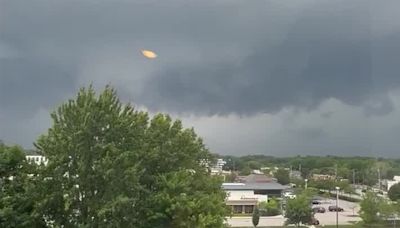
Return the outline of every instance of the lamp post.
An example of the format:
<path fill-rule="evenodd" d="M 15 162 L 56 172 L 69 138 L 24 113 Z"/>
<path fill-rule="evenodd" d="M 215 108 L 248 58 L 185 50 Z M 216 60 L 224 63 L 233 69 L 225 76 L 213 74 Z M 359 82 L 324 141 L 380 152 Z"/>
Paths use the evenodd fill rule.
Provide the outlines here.
<path fill-rule="evenodd" d="M 308 179 L 305 179 L 305 189 L 307 189 L 307 187 Z"/>
<path fill-rule="evenodd" d="M 336 187 L 336 226 L 337 228 L 339 227 L 338 224 L 338 213 L 339 209 L 338 206 L 339 196 L 339 192 L 340 188 L 338 187 Z"/>

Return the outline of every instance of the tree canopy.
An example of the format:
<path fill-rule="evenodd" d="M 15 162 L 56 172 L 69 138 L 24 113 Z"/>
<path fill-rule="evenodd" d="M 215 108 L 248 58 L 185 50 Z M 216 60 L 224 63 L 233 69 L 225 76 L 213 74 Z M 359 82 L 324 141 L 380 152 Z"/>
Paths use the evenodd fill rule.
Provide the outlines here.
<path fill-rule="evenodd" d="M 310 205 L 310 201 L 309 197 L 305 194 L 301 194 L 303 195 L 300 195 L 294 199 L 289 199 L 287 203 L 286 208 L 285 217 L 287 218 L 286 223 L 287 224 L 294 224 L 298 226 L 301 224 L 307 224 L 309 223 L 311 218 L 312 218 L 312 210 Z"/>
<path fill-rule="evenodd" d="M 0 189 L 1 187 L 0 196 L 0 227 L 42 227 L 45 225 L 43 221 L 40 217 L 35 217 L 34 210 L 35 202 L 32 193 L 32 185 L 31 180 L 28 176 L 28 174 L 35 174 L 34 166 L 32 166 L 26 162 L 24 152 L 21 148 L 16 146 L 8 147 L 1 143 L 0 146 Z"/>
<path fill-rule="evenodd" d="M 260 217 L 260 212 L 258 208 L 259 207 L 255 207 L 252 215 L 252 222 L 254 227 L 257 227 L 259 223 Z"/>
<path fill-rule="evenodd" d="M 400 200 L 400 185 L 399 183 L 394 185 L 389 189 L 388 193 L 388 197 L 393 201 L 396 201 Z"/>
<path fill-rule="evenodd" d="M 278 169 L 275 173 L 274 175 L 277 180 L 277 182 L 283 185 L 286 185 L 290 183 L 290 180 L 289 171 L 284 169 Z"/>
<path fill-rule="evenodd" d="M 363 199 L 360 204 L 360 216 L 366 225 L 367 224 L 375 224 L 380 222 L 380 218 L 378 213 L 380 209 L 380 205 L 382 204 L 382 199 L 378 197 L 375 193 L 367 191 L 363 198 Z"/>
<path fill-rule="evenodd" d="M 35 211 L 55 226 L 76 227 L 222 227 L 227 212 L 224 200 L 225 194 L 221 187 L 221 179 L 210 176 L 200 162 L 211 155 L 193 129 L 184 129 L 180 120 L 173 121 L 168 115 L 158 114 L 151 118 L 146 112 L 135 110 L 131 105 L 120 102 L 114 89 L 107 87 L 99 95 L 90 87 L 81 89 L 75 99 L 70 100 L 62 105 L 51 115 L 53 123 L 47 134 L 41 136 L 35 145 L 40 153 L 49 159 L 48 165 L 42 168 L 36 180 L 39 203 Z"/>

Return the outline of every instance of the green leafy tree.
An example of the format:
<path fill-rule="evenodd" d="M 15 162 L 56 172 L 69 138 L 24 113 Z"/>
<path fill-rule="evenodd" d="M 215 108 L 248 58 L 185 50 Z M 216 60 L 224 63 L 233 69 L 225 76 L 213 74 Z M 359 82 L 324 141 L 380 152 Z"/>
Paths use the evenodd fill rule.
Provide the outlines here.
<path fill-rule="evenodd" d="M 380 218 L 378 214 L 382 200 L 375 193 L 367 191 L 363 199 L 360 203 L 360 216 L 365 224 L 375 224 L 380 222 Z"/>
<path fill-rule="evenodd" d="M 37 188 L 39 204 L 35 212 L 57 227 L 222 227 L 227 210 L 224 202 L 226 195 L 221 188 L 222 178 L 210 176 L 201 161 L 211 159 L 211 155 L 193 129 L 184 129 L 180 121 L 172 121 L 170 116 L 159 114 L 150 119 L 147 113 L 135 110 L 132 106 L 121 103 L 113 89 L 109 87 L 97 95 L 92 87 L 80 90 L 76 98 L 65 103 L 51 114 L 53 124 L 46 134 L 40 137 L 36 144 L 37 149 L 49 159 L 48 165 L 42 169 L 38 178 Z"/>
<path fill-rule="evenodd" d="M 278 169 L 275 173 L 274 175 L 277 180 L 277 182 L 283 185 L 286 185 L 290 183 L 290 180 L 289 171 L 284 169 Z"/>
<path fill-rule="evenodd" d="M 261 165 L 258 161 L 249 161 L 247 164 L 250 169 L 255 170 L 260 169 Z"/>
<path fill-rule="evenodd" d="M 399 183 L 394 185 L 389 189 L 388 193 L 388 197 L 393 201 L 396 201 L 400 200 L 400 185 Z"/>
<path fill-rule="evenodd" d="M 296 226 L 300 226 L 300 224 L 305 224 L 309 223 L 311 218 L 312 218 L 312 211 L 310 203 L 310 198 L 305 195 L 300 195 L 294 199 L 289 199 L 287 203 L 286 208 L 285 218 L 287 218 L 286 223 L 287 224 L 295 224 Z"/>
<path fill-rule="evenodd" d="M 236 180 L 237 176 L 238 175 L 234 172 L 230 172 L 232 173 L 225 175 L 225 180 L 223 181 L 228 182 L 234 182 Z"/>
<path fill-rule="evenodd" d="M 274 198 L 272 198 L 268 200 L 268 202 L 266 201 L 259 203 L 258 207 L 264 211 L 266 211 L 266 215 L 269 216 L 274 216 L 280 214 L 280 207 L 279 202 Z"/>
<path fill-rule="evenodd" d="M 259 207 L 255 207 L 252 215 L 252 222 L 254 227 L 257 227 L 259 223 L 260 217 L 260 212 L 258 208 Z"/>
<path fill-rule="evenodd" d="M 244 166 L 246 167 L 242 167 L 244 168 L 240 170 L 239 174 L 245 176 L 251 174 L 252 170 L 249 166 Z"/>
<path fill-rule="evenodd" d="M 380 204 L 379 207 L 379 212 L 381 219 L 381 220 L 386 221 L 390 218 L 395 217 L 397 217 L 397 205 L 390 202 L 388 200 L 382 199 Z"/>
<path fill-rule="evenodd" d="M 35 201 L 33 199 L 31 188 L 32 183 L 27 174 L 35 174 L 35 167 L 29 164 L 25 160 L 25 156 L 23 150 L 19 147 L 14 146 L 12 147 L 8 147 L 3 144 L 0 144 L 0 185 L 1 189 L 0 196 L 0 227 L 44 227 L 44 221 L 39 217 L 35 217 L 34 212 Z"/>

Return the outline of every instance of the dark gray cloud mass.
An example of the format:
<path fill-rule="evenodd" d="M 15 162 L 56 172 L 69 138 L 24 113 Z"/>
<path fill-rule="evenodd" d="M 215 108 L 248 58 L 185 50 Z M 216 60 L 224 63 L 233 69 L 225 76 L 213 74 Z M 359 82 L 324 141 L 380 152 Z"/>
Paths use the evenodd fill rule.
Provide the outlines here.
<path fill-rule="evenodd" d="M 365 117 L 384 116 L 396 110 L 389 93 L 400 88 L 400 32 L 399 1 L 380 3 L 361 0 L 351 1 L 323 1 L 319 0 L 287 1 L 175 1 L 135 0 L 37 1 L 1 0 L 0 5 L 0 138 L 29 146 L 36 136 L 49 125 L 48 118 L 41 117 L 75 92 L 81 86 L 92 83 L 99 87 L 109 82 L 116 86 L 125 99 L 130 100 L 153 111 L 166 111 L 178 114 L 204 116 L 237 114 L 245 118 L 265 113 L 278 115 L 284 108 L 293 108 L 308 112 L 317 108 L 329 99 L 336 99 L 344 104 L 361 108 Z M 325 131 L 320 127 L 301 126 L 290 135 L 299 135 L 298 139 L 326 140 Z M 159 58 L 154 61 L 146 61 L 137 54 L 142 47 L 158 51 Z M 318 114 L 326 119 L 335 118 L 335 113 L 331 109 Z M 194 119 L 189 124 L 199 124 Z"/>

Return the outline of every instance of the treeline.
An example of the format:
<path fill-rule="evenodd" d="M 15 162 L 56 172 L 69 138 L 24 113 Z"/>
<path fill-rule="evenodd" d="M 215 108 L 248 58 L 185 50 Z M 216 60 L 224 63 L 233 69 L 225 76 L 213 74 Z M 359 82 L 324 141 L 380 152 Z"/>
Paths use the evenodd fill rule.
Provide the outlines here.
<path fill-rule="evenodd" d="M 296 171 L 300 171 L 303 178 L 309 177 L 313 174 L 318 174 L 335 175 L 339 178 L 347 179 L 351 182 L 358 184 L 372 185 L 378 182 L 379 177 L 382 179 L 392 179 L 394 175 L 400 175 L 400 159 L 389 159 L 381 158 L 361 157 L 357 156 L 351 157 L 325 156 L 305 156 L 283 157 L 277 157 L 262 155 L 247 155 L 242 157 L 230 156 L 219 156 L 227 162 L 223 169 L 238 171 L 240 174 L 247 175 L 253 170 L 261 169 L 266 167 L 275 168 L 273 167 L 285 168 Z"/>

